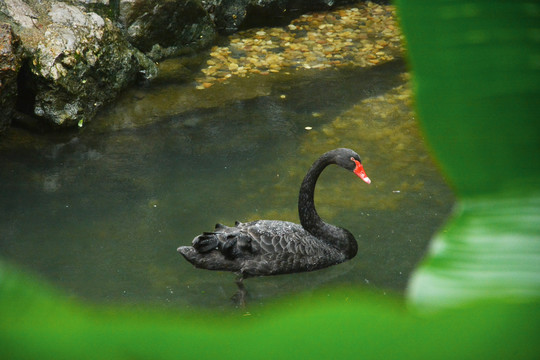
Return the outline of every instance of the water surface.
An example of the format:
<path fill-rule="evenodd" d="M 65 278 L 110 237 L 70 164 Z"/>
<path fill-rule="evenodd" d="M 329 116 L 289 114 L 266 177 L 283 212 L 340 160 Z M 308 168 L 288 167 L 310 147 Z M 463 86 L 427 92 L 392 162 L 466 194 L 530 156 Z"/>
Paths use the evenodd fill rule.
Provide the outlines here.
<path fill-rule="evenodd" d="M 189 244 L 198 233 L 211 230 L 217 221 L 225 224 L 262 218 L 298 221 L 296 205 L 299 185 L 310 164 L 322 153 L 336 147 L 351 147 L 361 155 L 365 168 L 373 183 L 369 186 L 341 168 L 331 167 L 324 172 L 317 186 L 316 201 L 320 215 L 330 222 L 349 229 L 359 241 L 359 255 L 349 262 L 316 272 L 246 280 L 252 303 L 265 303 L 284 296 L 323 288 L 353 285 L 383 293 L 402 293 L 412 270 L 422 257 L 429 240 L 448 215 L 454 198 L 428 156 L 411 109 L 407 75 L 401 59 L 377 67 L 306 70 L 234 79 L 206 90 L 196 90 L 192 84 L 166 80 L 131 90 L 98 119 L 77 132 L 33 135 L 14 129 L 4 137 L 0 146 L 0 255 L 62 288 L 65 292 L 96 302 L 147 303 L 178 307 L 231 308 L 230 296 L 236 291 L 233 274 L 195 269 L 176 252 L 177 246 Z"/>

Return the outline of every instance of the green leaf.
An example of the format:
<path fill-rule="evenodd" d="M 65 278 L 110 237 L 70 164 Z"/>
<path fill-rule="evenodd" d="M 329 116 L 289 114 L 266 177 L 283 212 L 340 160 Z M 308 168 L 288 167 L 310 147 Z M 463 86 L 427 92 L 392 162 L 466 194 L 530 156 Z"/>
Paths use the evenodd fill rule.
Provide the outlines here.
<path fill-rule="evenodd" d="M 469 197 L 514 189 L 525 191 L 539 187 L 538 181 L 540 170 L 540 127 L 538 102 L 540 89 L 540 3 L 533 1 L 434 1 L 424 2 L 398 1 L 402 26 L 406 35 L 410 61 L 413 69 L 419 119 L 429 143 L 448 178 L 460 195 Z"/>
<path fill-rule="evenodd" d="M 189 313 L 167 310 L 93 306 L 69 300 L 52 289 L 15 270 L 4 263 L 0 263 L 0 352 L 3 359 L 274 359 L 324 358 L 413 359 L 468 359 L 503 358 L 536 359 L 540 353 L 538 338 L 540 307 L 533 303 L 516 305 L 486 302 L 474 306 L 442 311 L 425 316 L 420 316 L 406 309 L 395 300 L 364 292 L 357 288 L 324 290 L 317 294 L 284 299 L 280 302 L 263 308 L 251 307 L 249 316 L 243 311 L 225 314 L 195 310 Z"/>
<path fill-rule="evenodd" d="M 427 2 L 397 1 L 406 38 L 413 72 L 419 119 L 427 139 L 443 170 L 459 197 L 453 218 L 434 240 L 427 258 L 415 273 L 409 287 L 409 301 L 419 308 L 436 308 L 458 305 L 480 299 L 501 299 L 523 301 L 540 298 L 540 32 L 540 3 L 531 1 L 484 1 L 433 1 Z"/>
<path fill-rule="evenodd" d="M 409 284 L 408 293 L 409 299 L 418 309 L 452 307 L 480 299 L 497 299 L 520 302 L 540 298 L 540 242 L 538 236 L 540 229 L 540 195 L 535 197 L 479 198 L 463 200 L 456 207 L 453 218 L 432 242 L 428 256 L 420 268 L 416 270 Z"/>

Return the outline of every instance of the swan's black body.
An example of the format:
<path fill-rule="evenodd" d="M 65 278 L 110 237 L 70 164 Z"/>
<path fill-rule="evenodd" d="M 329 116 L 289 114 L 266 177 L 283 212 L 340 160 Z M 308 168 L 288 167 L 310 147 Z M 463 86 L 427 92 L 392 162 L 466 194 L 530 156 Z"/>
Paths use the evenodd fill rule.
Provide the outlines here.
<path fill-rule="evenodd" d="M 289 222 L 273 220 L 261 220 L 245 223 L 236 223 L 235 228 L 217 224 L 213 232 L 206 232 L 194 238 L 191 246 L 182 246 L 177 249 L 187 260 L 198 268 L 236 272 L 242 279 L 247 277 L 283 274 L 315 270 L 341 263 L 354 257 L 357 252 L 357 244 L 353 235 L 347 230 L 325 223 L 316 212 L 314 202 L 314 192 L 317 179 L 327 165 L 336 164 L 355 173 L 365 181 L 370 183 L 362 167 L 359 156 L 353 150 L 340 148 L 330 151 L 322 155 L 312 166 L 303 180 L 300 190 L 298 206 L 301 225 Z"/>

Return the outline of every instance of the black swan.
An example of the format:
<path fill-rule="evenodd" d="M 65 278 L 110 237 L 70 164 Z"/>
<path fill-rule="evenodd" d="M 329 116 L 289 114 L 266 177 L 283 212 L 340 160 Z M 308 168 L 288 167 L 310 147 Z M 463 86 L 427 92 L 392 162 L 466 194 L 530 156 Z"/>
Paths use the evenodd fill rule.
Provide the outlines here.
<path fill-rule="evenodd" d="M 261 220 L 245 223 L 236 222 L 234 228 L 217 223 L 213 232 L 206 232 L 194 238 L 191 246 L 182 246 L 177 249 L 188 261 L 198 268 L 213 270 L 231 271 L 238 275 L 237 283 L 239 290 L 245 294 L 243 279 L 250 277 L 283 274 L 316 270 L 344 262 L 354 257 L 357 252 L 357 243 L 353 235 L 345 229 L 324 222 L 317 213 L 314 203 L 314 189 L 319 176 L 328 164 L 336 164 L 351 171 L 367 183 L 371 182 L 364 170 L 359 155 L 350 149 L 340 148 L 325 153 L 314 163 L 306 175 L 300 187 L 298 208 L 301 225 L 286 221 L 270 220 Z"/>

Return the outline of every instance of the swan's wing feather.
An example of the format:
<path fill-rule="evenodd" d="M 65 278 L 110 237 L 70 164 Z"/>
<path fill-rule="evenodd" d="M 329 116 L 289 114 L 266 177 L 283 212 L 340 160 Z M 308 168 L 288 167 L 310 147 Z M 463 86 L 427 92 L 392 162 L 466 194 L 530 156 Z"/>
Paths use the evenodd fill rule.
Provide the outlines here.
<path fill-rule="evenodd" d="M 294 251 L 294 243 L 302 242 L 303 240 L 312 236 L 299 225 L 290 222 L 269 220 L 260 220 L 249 223 L 245 223 L 239 228 L 244 232 L 252 239 L 253 243 L 259 247 L 262 254 L 268 253 L 273 254 L 288 252 Z"/>
<path fill-rule="evenodd" d="M 313 256 L 323 253 L 333 253 L 336 249 L 316 238 L 308 232 L 300 225 L 294 223 L 282 221 L 261 220 L 250 223 L 245 223 L 240 229 L 246 232 L 252 240 L 254 247 L 260 247 L 260 254 L 291 254 L 297 256 Z"/>
<path fill-rule="evenodd" d="M 237 223 L 236 227 L 217 226 L 214 232 L 205 232 L 194 239 L 192 247 L 182 247 L 178 249 L 188 261 L 201 268 L 239 272 L 247 276 L 270 275 L 313 270 L 335 264 L 344 261 L 345 257 L 335 248 L 308 233 L 302 226 L 290 222 L 269 220 L 261 220 L 247 223 Z"/>

